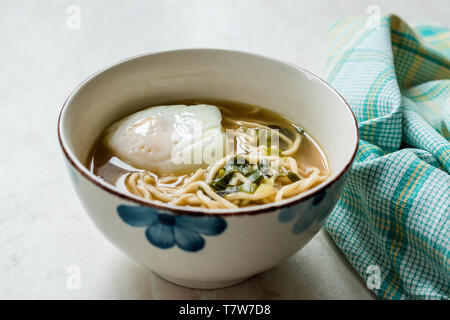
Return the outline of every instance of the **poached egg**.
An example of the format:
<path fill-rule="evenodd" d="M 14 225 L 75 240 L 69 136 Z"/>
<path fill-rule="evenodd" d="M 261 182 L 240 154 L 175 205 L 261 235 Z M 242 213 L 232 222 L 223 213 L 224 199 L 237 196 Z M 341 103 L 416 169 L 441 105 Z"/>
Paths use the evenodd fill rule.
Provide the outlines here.
<path fill-rule="evenodd" d="M 147 170 L 159 174 L 184 174 L 192 172 L 199 168 L 205 168 L 211 163 L 223 157 L 225 152 L 225 132 L 221 125 L 222 117 L 220 110 L 216 106 L 201 104 L 192 106 L 180 105 L 170 105 L 150 107 L 130 115 L 110 126 L 107 130 L 103 141 L 113 154 L 126 163 L 136 168 Z"/>

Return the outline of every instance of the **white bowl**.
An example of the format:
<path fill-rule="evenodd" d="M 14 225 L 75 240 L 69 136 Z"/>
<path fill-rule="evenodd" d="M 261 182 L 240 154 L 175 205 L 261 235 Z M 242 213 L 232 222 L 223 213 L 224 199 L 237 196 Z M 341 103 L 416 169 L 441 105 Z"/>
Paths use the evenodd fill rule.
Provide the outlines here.
<path fill-rule="evenodd" d="M 273 267 L 299 250 L 319 231 L 340 196 L 345 178 L 354 158 L 358 144 L 358 130 L 355 118 L 349 106 L 335 90 L 310 72 L 289 64 L 258 55 L 232 51 L 208 49 L 189 49 L 148 54 L 123 61 L 101 71 L 86 80 L 73 91 L 62 108 L 58 125 L 59 140 L 77 193 L 91 219 L 106 237 L 133 260 L 174 283 L 193 288 L 216 288 L 229 286 Z M 122 192 L 93 175 L 85 166 L 89 152 L 98 137 L 109 124 L 129 114 L 148 106 L 176 100 L 189 98 L 231 100 L 258 105 L 276 112 L 298 123 L 320 144 L 328 159 L 331 175 L 328 180 L 300 195 L 275 203 L 234 210 L 199 209 L 156 204 Z"/>

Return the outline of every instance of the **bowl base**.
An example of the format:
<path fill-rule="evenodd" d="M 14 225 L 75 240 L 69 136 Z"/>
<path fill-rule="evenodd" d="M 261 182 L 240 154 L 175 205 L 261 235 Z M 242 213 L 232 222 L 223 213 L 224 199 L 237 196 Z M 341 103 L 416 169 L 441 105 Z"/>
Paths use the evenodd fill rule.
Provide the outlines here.
<path fill-rule="evenodd" d="M 174 284 L 184 287 L 195 289 L 217 289 L 229 287 L 241 283 L 249 278 L 243 278 L 231 280 L 221 281 L 200 281 L 181 279 L 173 277 L 163 275 L 155 273 L 162 278 Z"/>

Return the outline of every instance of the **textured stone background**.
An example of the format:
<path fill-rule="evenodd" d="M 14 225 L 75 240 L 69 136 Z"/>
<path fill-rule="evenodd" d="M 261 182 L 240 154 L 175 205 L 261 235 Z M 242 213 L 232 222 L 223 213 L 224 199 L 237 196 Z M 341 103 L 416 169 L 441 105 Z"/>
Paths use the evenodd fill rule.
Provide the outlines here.
<path fill-rule="evenodd" d="M 89 220 L 72 189 L 57 142 L 56 125 L 59 111 L 66 97 L 79 82 L 98 69 L 125 58 L 150 51 L 192 47 L 213 47 L 251 51 L 290 61 L 323 76 L 327 28 L 334 20 L 354 14 L 365 14 L 369 5 L 375 4 L 385 13 L 395 12 L 411 23 L 448 23 L 450 4 L 449 0 L 405 1 L 328 0 L 300 1 L 213 0 L 195 1 L 27 1 L 7 0 L 0 2 L 0 153 L 1 157 L 0 174 L 0 298 L 123 299 L 205 299 L 260 299 L 373 298 L 364 283 L 347 262 L 328 235 L 323 230 L 301 251 L 278 267 L 237 286 L 220 290 L 205 291 L 182 288 L 171 284 L 131 262 L 101 236 Z M 67 7 L 77 5 L 81 10 L 80 30 L 70 30 L 67 26 Z M 81 286 L 79 290 L 71 290 L 66 286 L 71 265 L 79 266 L 81 273 Z"/>

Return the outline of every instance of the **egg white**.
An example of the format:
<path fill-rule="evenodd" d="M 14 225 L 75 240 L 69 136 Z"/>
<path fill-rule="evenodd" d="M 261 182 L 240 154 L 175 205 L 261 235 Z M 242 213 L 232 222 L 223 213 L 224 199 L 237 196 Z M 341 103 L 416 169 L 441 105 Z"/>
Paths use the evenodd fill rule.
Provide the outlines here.
<path fill-rule="evenodd" d="M 225 150 L 225 133 L 221 125 L 222 117 L 220 111 L 216 106 L 203 104 L 190 106 L 182 105 L 157 106 L 148 108 L 133 114 L 113 124 L 107 129 L 104 142 L 114 155 L 134 167 L 151 171 L 160 174 L 182 174 L 192 172 L 199 168 L 204 168 L 214 161 L 223 157 Z"/>

